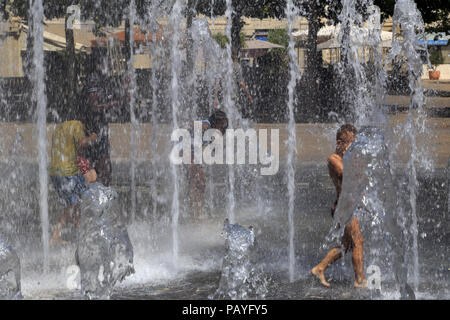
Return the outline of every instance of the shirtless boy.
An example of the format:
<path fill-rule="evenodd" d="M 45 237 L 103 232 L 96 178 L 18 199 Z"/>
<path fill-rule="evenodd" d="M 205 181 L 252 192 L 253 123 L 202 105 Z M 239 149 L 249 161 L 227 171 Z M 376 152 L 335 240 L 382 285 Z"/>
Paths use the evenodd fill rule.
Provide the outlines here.
<path fill-rule="evenodd" d="M 190 207 L 193 212 L 194 219 L 200 218 L 202 209 L 204 204 L 204 196 L 206 185 L 204 173 L 201 165 L 193 163 L 193 154 L 192 157 L 192 162 L 189 166 L 188 176 L 190 188 Z M 202 120 L 202 133 L 209 129 L 216 129 L 220 131 L 224 135 L 228 126 L 228 120 L 227 116 L 224 111 L 219 110 L 215 110 L 211 115 L 208 120 Z M 204 142 L 204 146 L 208 142 Z"/>
<path fill-rule="evenodd" d="M 331 212 L 333 217 L 337 205 L 342 188 L 343 166 L 343 155 L 348 149 L 355 138 L 357 131 L 355 127 L 349 124 L 342 125 L 337 133 L 336 138 L 337 143 L 335 152 L 328 159 L 328 167 L 330 176 L 336 188 L 337 195 Z M 341 240 L 345 253 L 350 249 L 352 252 L 352 262 L 355 274 L 355 279 L 354 286 L 358 288 L 363 288 L 367 286 L 367 281 L 364 275 L 363 266 L 363 239 L 356 216 L 354 216 L 350 223 L 344 228 L 344 235 Z M 325 287 L 330 287 L 330 283 L 326 281 L 324 273 L 327 267 L 338 259 L 342 257 L 341 247 L 337 247 L 332 249 L 320 263 L 311 270 L 311 273 L 317 277 Z"/>

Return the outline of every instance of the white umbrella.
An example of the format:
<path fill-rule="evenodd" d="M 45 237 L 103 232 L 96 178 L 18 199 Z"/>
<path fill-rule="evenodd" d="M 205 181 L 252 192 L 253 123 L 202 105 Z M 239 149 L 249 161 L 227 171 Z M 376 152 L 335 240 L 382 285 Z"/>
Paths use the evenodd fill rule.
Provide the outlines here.
<path fill-rule="evenodd" d="M 332 49 L 340 48 L 342 46 L 336 38 L 334 38 L 320 44 L 317 46 L 317 50 Z M 392 41 L 390 40 L 383 40 L 385 41 L 381 41 L 381 47 L 385 48 L 389 48 L 392 47 Z M 361 44 L 364 46 L 370 46 L 371 44 L 367 41 L 364 43 Z"/>
<path fill-rule="evenodd" d="M 266 41 L 255 39 L 248 39 L 250 40 L 245 40 L 245 47 L 241 48 L 241 51 L 244 57 L 249 58 L 253 58 L 261 56 L 267 53 L 269 50 L 279 48 L 284 48 L 283 46 Z"/>
<path fill-rule="evenodd" d="M 340 23 L 339 25 L 333 26 L 327 26 L 320 28 L 317 35 L 320 42 L 320 38 L 326 41 L 332 38 L 337 38 L 339 34 L 341 27 Z M 365 38 L 369 37 L 370 29 L 363 27 L 362 28 L 354 27 L 352 30 L 352 38 Z M 293 33 L 292 36 L 298 40 L 307 40 L 308 30 L 300 30 Z M 392 41 L 392 32 L 385 31 L 381 31 L 381 41 Z"/>

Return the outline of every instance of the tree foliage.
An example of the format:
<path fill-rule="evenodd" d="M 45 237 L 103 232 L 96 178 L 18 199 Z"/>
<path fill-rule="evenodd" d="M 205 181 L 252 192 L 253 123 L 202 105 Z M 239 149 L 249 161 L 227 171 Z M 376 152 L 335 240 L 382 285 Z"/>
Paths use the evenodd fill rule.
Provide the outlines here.
<path fill-rule="evenodd" d="M 289 37 L 288 33 L 286 29 L 275 29 L 269 31 L 267 39 L 269 42 L 277 44 L 282 46 L 285 48 L 277 48 L 271 49 L 270 54 L 270 59 L 269 64 L 275 66 L 281 70 L 287 70 L 288 65 L 288 61 L 287 48 L 289 44 Z"/>
<path fill-rule="evenodd" d="M 227 36 L 222 33 L 217 33 L 212 36 L 216 41 L 222 49 L 224 49 L 229 41 L 227 37 Z"/>
<path fill-rule="evenodd" d="M 67 7 L 73 4 L 76 4 L 80 1 L 72 0 L 43 0 L 44 14 L 46 19 L 60 18 L 66 16 Z M 27 21 L 28 19 L 30 1 L 24 0 L 3 0 L 5 5 L 4 6 L 5 9 L 8 8 L 12 15 L 19 17 Z"/>
<path fill-rule="evenodd" d="M 81 10 L 81 15 L 83 19 L 93 19 L 98 25 L 105 26 L 116 26 L 120 24 L 128 10 L 130 0 L 113 0 L 109 1 L 105 0 L 43 0 L 44 14 L 45 18 L 48 19 L 61 18 L 67 16 L 67 8 L 72 5 L 78 5 Z M 28 19 L 29 1 L 27 0 L 2 0 L 4 4 L 0 9 L 8 7 L 11 13 L 26 20 Z M 144 12 L 143 7 L 151 0 L 136 0 L 136 6 L 141 10 L 138 12 Z"/>
<path fill-rule="evenodd" d="M 249 17 L 262 19 L 268 17 L 277 17 L 278 15 L 277 11 L 278 7 L 274 5 L 272 9 L 270 6 L 271 3 L 275 4 L 279 1 L 269 0 L 250 0 L 246 1 L 238 0 L 232 0 L 231 2 L 233 9 L 231 17 L 232 19 L 231 38 L 233 55 L 233 59 L 237 59 L 240 49 L 240 34 L 244 23 L 242 19 L 244 17 Z M 198 0 L 194 10 L 209 17 L 214 16 L 221 16 L 225 14 L 226 10 L 226 0 L 217 0 L 213 1 L 207 0 Z"/>
<path fill-rule="evenodd" d="M 421 13 L 425 24 L 427 25 L 426 29 L 430 32 L 447 32 L 450 28 L 450 0 L 415 0 L 418 9 Z M 393 15 L 394 10 L 396 1 L 394 0 L 374 0 L 374 4 L 381 8 L 382 15 L 382 19 L 385 20 Z"/>
<path fill-rule="evenodd" d="M 442 53 L 443 52 L 439 49 L 441 48 L 432 47 L 434 48 L 430 49 L 430 54 L 429 58 L 430 62 L 433 66 L 436 66 L 440 64 L 443 64 L 444 60 Z"/>
<path fill-rule="evenodd" d="M 229 42 L 228 37 L 224 34 L 219 32 L 213 35 L 212 34 L 212 38 L 216 40 L 216 41 L 223 50 Z M 245 34 L 241 32 L 240 35 L 240 37 L 241 47 L 245 47 L 245 38 L 246 38 Z"/>
<path fill-rule="evenodd" d="M 284 46 L 285 48 L 288 46 L 289 42 L 289 37 L 288 33 L 286 29 L 273 29 L 275 30 L 270 30 L 268 33 L 268 40 L 269 42 Z"/>

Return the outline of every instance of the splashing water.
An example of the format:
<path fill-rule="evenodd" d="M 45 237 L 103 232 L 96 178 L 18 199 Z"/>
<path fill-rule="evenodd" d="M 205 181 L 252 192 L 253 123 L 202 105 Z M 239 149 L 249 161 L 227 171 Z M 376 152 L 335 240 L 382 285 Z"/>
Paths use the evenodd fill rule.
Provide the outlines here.
<path fill-rule="evenodd" d="M 212 26 L 214 29 L 215 25 L 215 22 L 216 18 L 214 14 L 214 10 L 215 0 L 211 0 L 211 9 L 210 14 L 212 22 Z"/>
<path fill-rule="evenodd" d="M 158 119 L 158 115 L 157 111 L 159 98 L 158 95 L 159 84 L 157 74 L 159 71 L 158 67 L 160 66 L 159 59 L 161 56 L 162 47 L 157 44 L 157 38 L 155 33 L 158 29 L 158 25 L 153 16 L 154 8 L 148 8 L 148 15 L 150 23 L 150 30 L 154 31 L 152 34 L 152 41 L 150 45 L 153 58 L 151 78 L 152 97 L 151 114 L 151 129 L 152 127 L 151 136 L 151 153 L 152 157 L 151 160 L 152 168 L 154 168 L 154 173 L 152 176 L 151 184 L 152 206 L 152 216 L 157 217 L 158 201 L 157 180 L 158 174 L 159 176 L 158 164 L 161 160 L 157 151 L 158 146 L 157 142 L 159 137 Z"/>
<path fill-rule="evenodd" d="M 408 184 L 411 225 L 409 231 L 412 238 L 412 245 L 414 286 L 417 291 L 419 282 L 418 230 L 417 211 L 416 207 L 418 183 L 417 174 L 417 166 L 423 165 L 428 168 L 432 168 L 431 161 L 427 158 L 428 150 L 419 150 L 417 142 L 417 135 L 420 133 L 426 133 L 426 113 L 424 109 L 425 99 L 421 82 L 422 66 L 422 54 L 428 55 L 427 50 L 425 46 L 420 45 L 419 39 L 425 39 L 423 19 L 413 0 L 398 0 L 395 6 L 393 20 L 393 38 L 392 49 L 389 55 L 389 60 L 393 62 L 401 57 L 405 59 L 406 67 L 411 95 L 410 105 L 408 113 L 407 121 L 403 128 L 398 129 L 402 137 L 401 142 L 404 138 L 409 143 L 410 151 L 410 157 L 407 164 L 408 176 Z M 400 142 L 394 148 L 393 152 L 397 151 L 400 146 Z M 396 33 L 401 25 L 401 35 Z"/>
<path fill-rule="evenodd" d="M 43 26 L 42 22 L 44 17 L 42 0 L 35 0 L 30 8 L 32 15 L 32 26 L 33 48 L 33 70 L 32 74 L 33 92 L 33 101 L 36 105 L 37 116 L 38 146 L 39 172 L 39 202 L 42 232 L 43 256 L 43 268 L 45 274 L 49 271 L 49 229 L 48 206 L 48 181 L 47 158 L 46 120 L 47 115 L 46 110 L 47 99 L 45 93 L 45 76 L 44 61 L 43 38 Z"/>
<path fill-rule="evenodd" d="M 133 65 L 134 31 L 135 17 L 136 15 L 135 4 L 134 0 L 131 0 L 129 8 L 130 37 L 130 48 L 129 46 L 130 57 L 128 61 L 128 69 L 130 81 L 129 85 L 131 86 L 130 95 L 130 120 L 131 124 L 130 141 L 130 173 L 131 179 L 130 186 L 131 208 L 131 222 L 134 222 L 136 214 L 136 156 L 137 140 L 139 136 L 138 129 L 138 121 L 136 117 L 135 111 L 136 97 L 135 99 L 136 83 L 136 72 Z"/>
<path fill-rule="evenodd" d="M 334 225 L 335 229 L 331 234 L 331 239 L 341 239 L 344 232 L 344 228 L 351 220 L 355 216 L 368 227 L 369 241 L 367 241 L 370 249 L 368 261 L 382 268 L 382 274 L 386 275 L 394 273 L 402 298 L 407 298 L 409 288 L 407 282 L 407 266 L 405 257 L 406 247 L 402 231 L 402 221 L 401 210 L 397 207 L 398 199 L 390 169 L 389 152 L 380 129 L 375 127 L 363 127 L 359 132 L 355 140 L 344 155 L 344 164 L 345 170 L 343 176 L 342 191 L 334 217 Z M 367 219 L 370 223 L 364 223 Z"/>
<path fill-rule="evenodd" d="M 192 77 L 196 86 L 205 86 L 208 88 L 212 88 L 212 92 L 208 92 L 207 100 L 209 106 L 208 111 L 211 112 L 213 108 L 216 91 L 217 81 L 217 75 L 223 75 L 225 71 L 223 65 L 226 58 L 226 53 L 211 36 L 208 21 L 205 19 L 198 18 L 193 21 L 191 28 L 191 32 L 192 36 L 195 61 L 194 76 Z M 208 166 L 208 196 L 207 205 L 211 213 L 213 211 L 214 203 L 214 191 L 215 187 L 214 182 L 214 170 L 212 166 Z M 197 116 L 197 104 L 195 104 L 192 114 Z M 202 89 L 196 87 L 194 91 L 195 92 Z M 233 182 L 234 178 L 229 181 Z M 234 205 L 230 205 L 230 207 L 234 207 Z M 233 212 L 234 210 L 229 211 Z"/>
<path fill-rule="evenodd" d="M 233 129 L 236 121 L 237 115 L 233 98 L 235 91 L 233 80 L 233 62 L 231 45 L 232 41 L 232 36 L 231 32 L 232 28 L 232 15 L 233 9 L 231 0 L 226 0 L 226 8 L 225 15 L 227 20 L 226 31 L 226 36 L 228 39 L 226 46 L 226 60 L 225 58 L 226 70 L 225 79 L 226 85 L 224 101 L 225 99 L 225 108 L 228 118 L 229 129 Z M 235 206 L 236 206 L 234 193 L 235 173 L 233 164 L 228 166 L 228 182 L 229 186 L 228 203 L 227 209 L 228 213 L 228 218 L 231 223 L 233 223 L 235 218 Z"/>
<path fill-rule="evenodd" d="M 19 258 L 17 254 L 11 247 L 7 245 L 5 241 L 0 236 L 0 299 L 14 299 L 21 298 L 21 269 L 20 262 Z M 14 286 L 11 286 L 10 282 L 14 282 Z M 13 278 L 12 281 L 8 278 Z"/>
<path fill-rule="evenodd" d="M 122 281 L 126 277 L 134 273 L 133 260 L 133 250 L 123 218 L 121 214 L 118 199 L 118 195 L 112 188 L 106 187 L 99 183 L 95 182 L 90 185 L 88 190 L 83 193 L 80 208 L 81 214 L 76 253 L 76 261 L 80 268 L 81 286 L 82 293 L 91 299 L 109 299 L 116 283 Z"/>
<path fill-rule="evenodd" d="M 342 0 L 342 10 L 339 16 L 341 24 L 338 35 L 338 40 L 341 47 L 343 59 L 339 65 L 339 69 L 342 79 L 346 84 L 345 100 L 346 104 L 349 104 L 355 118 L 354 123 L 358 126 L 372 124 L 377 108 L 377 101 L 383 100 L 384 94 L 383 88 L 385 83 L 385 70 L 382 65 L 382 60 L 381 47 L 382 43 L 381 34 L 381 27 L 378 22 L 372 23 L 368 23 L 364 19 L 363 15 L 357 10 L 357 6 L 365 7 L 371 9 L 372 14 L 367 21 L 379 19 L 376 8 L 373 4 L 373 0 L 365 0 L 361 1 L 351 0 Z M 367 62 L 373 65 L 372 71 L 366 68 Z M 366 51 L 373 54 L 373 57 L 366 57 Z M 375 73 L 371 82 L 369 71 Z"/>
<path fill-rule="evenodd" d="M 3 90 L 2 86 L 0 86 L 0 103 L 3 104 L 7 104 L 4 101 Z M 2 30 L 3 24 L 3 15 L 4 14 L 0 13 L 0 30 Z M 1 38 L 0 40 L 0 50 L 2 47 L 3 42 Z"/>
<path fill-rule="evenodd" d="M 252 298 L 263 299 L 267 293 L 267 280 L 263 275 L 260 269 L 256 267 L 251 257 L 255 244 L 255 235 L 252 227 L 245 228 L 237 224 L 229 224 L 226 218 L 224 225 L 224 229 L 223 233 L 226 239 L 226 253 L 223 259 L 222 268 L 222 272 L 218 290 L 211 298 L 220 299 L 250 299 Z"/>
<path fill-rule="evenodd" d="M 177 0 L 174 5 L 170 19 L 170 22 L 173 27 L 172 44 L 172 78 L 171 83 L 172 105 L 172 113 L 173 129 L 178 129 L 178 112 L 180 104 L 179 97 L 179 82 L 181 63 L 179 44 L 180 38 L 180 24 L 183 14 L 183 1 Z M 173 249 L 172 253 L 174 266 L 176 266 L 179 254 L 178 222 L 180 213 L 179 194 L 179 178 L 177 166 L 173 163 L 171 163 L 171 169 L 173 181 L 173 193 L 171 213 L 172 213 L 172 240 Z"/>
<path fill-rule="evenodd" d="M 288 127 L 289 137 L 287 142 L 288 144 L 288 150 L 287 167 L 286 171 L 288 188 L 288 212 L 289 234 L 289 278 L 291 282 L 294 281 L 295 263 L 295 256 L 294 237 L 295 233 L 294 226 L 294 214 L 295 192 L 295 161 L 294 157 L 297 153 L 296 144 L 297 146 L 296 129 L 294 114 L 294 96 L 296 85 L 300 75 L 297 55 L 294 47 L 295 43 L 292 35 L 294 19 L 297 14 L 297 10 L 292 1 L 287 1 L 286 14 L 288 18 L 289 50 L 289 56 L 290 60 L 289 64 L 290 72 L 290 80 L 288 86 L 288 103 L 287 103 L 289 118 Z"/>
<path fill-rule="evenodd" d="M 306 147 L 308 139 L 303 140 L 304 131 L 295 123 L 294 114 L 296 109 L 300 76 L 293 36 L 294 18 L 299 14 L 293 0 L 287 2 L 289 72 L 282 84 L 274 83 L 274 88 L 286 96 L 287 124 L 269 124 L 287 129 L 288 136 L 286 148 L 287 166 L 285 172 L 266 179 L 244 166 L 208 166 L 205 172 L 209 179 L 205 195 L 209 198 L 209 209 L 216 205 L 208 218 L 201 221 L 192 220 L 185 209 L 189 186 L 184 176 L 185 168 L 169 164 L 167 155 L 172 146 L 168 138 L 171 131 L 213 110 L 215 90 L 219 77 L 223 86 L 224 100 L 222 107 L 230 119 L 230 129 L 245 125 L 240 115 L 234 78 L 231 40 L 233 1 L 226 1 L 227 35 L 228 43 L 223 50 L 213 37 L 206 19 L 193 19 L 192 31 L 195 62 L 194 73 L 184 72 L 184 0 L 160 1 L 150 3 L 143 17 L 138 8 L 141 2 L 131 1 L 129 11 L 131 50 L 150 57 L 151 70 L 134 70 L 133 63 L 140 62 L 142 57 L 130 56 L 128 73 L 130 81 L 130 124 L 115 124 L 111 126 L 112 132 L 119 127 L 124 136 L 129 137 L 129 162 L 122 162 L 121 146 L 116 150 L 117 130 L 111 136 L 113 165 L 123 170 L 113 170 L 114 182 L 124 183 L 117 190 L 131 199 L 130 214 L 130 234 L 134 249 L 137 275 L 129 277 L 114 293 L 128 297 L 139 295 L 156 297 L 154 283 L 167 282 L 162 291 L 182 299 L 195 291 L 195 297 L 208 294 L 217 288 L 216 275 L 222 271 L 222 277 L 215 297 L 229 299 L 278 297 L 286 292 L 289 297 L 298 297 L 306 290 L 317 289 L 303 284 L 295 254 L 301 246 L 304 252 L 297 258 L 306 259 L 316 252 L 313 241 L 320 241 L 315 223 L 326 232 L 326 219 L 303 223 L 302 217 L 314 210 L 327 211 L 331 183 L 322 164 L 305 179 L 305 184 L 313 182 L 314 186 L 306 191 L 312 200 L 303 202 L 303 192 L 297 193 L 299 178 L 307 165 L 296 161 L 299 136 Z M 408 194 L 400 193 L 392 185 L 394 160 L 387 161 L 385 147 L 377 134 L 367 133 L 367 140 L 375 140 L 374 146 L 364 139 L 356 143 L 350 160 L 380 169 L 376 175 L 364 174 L 367 184 L 360 191 L 346 187 L 352 198 L 362 197 L 361 203 L 371 209 L 355 213 L 374 231 L 364 239 L 368 245 L 365 257 L 368 263 L 380 266 L 383 274 L 383 297 L 387 298 L 388 276 L 395 275 L 402 297 L 408 296 L 405 265 L 419 267 L 418 254 L 413 260 L 403 252 L 418 250 L 416 213 L 421 215 L 418 196 L 419 165 L 428 165 L 420 150 L 420 142 L 415 140 L 425 127 L 416 106 L 422 104 L 420 94 L 414 91 L 408 124 L 394 129 L 403 135 L 403 141 L 387 150 L 392 159 L 405 140 L 412 146 L 412 155 L 408 164 Z M 55 281 L 55 270 L 74 262 L 74 248 L 70 243 L 63 249 L 48 250 L 48 221 L 45 190 L 45 145 L 39 145 L 38 159 L 28 156 L 27 129 L 16 135 L 11 150 L 23 144 L 25 151 L 7 155 L 8 144 L 23 125 L 6 123 L 4 127 L 14 135 L 0 141 L 5 182 L 0 188 L 4 195 L 0 204 L 3 212 L 1 228 L 11 231 L 24 227 L 41 228 L 44 245 L 44 263 L 52 272 L 45 276 L 40 274 L 40 266 L 34 273 L 36 261 L 41 264 L 41 244 L 37 251 L 32 244 L 25 252 L 14 246 L 25 266 L 23 292 L 33 298 L 63 296 L 73 298 L 65 286 L 66 278 Z M 380 123 L 376 116 L 386 93 L 386 77 L 381 50 L 381 38 L 376 27 L 365 26 L 364 15 L 355 10 L 357 0 L 341 0 L 344 9 L 340 17 L 342 26 L 349 25 L 348 37 L 340 36 L 341 46 L 348 51 L 345 72 L 351 75 L 346 86 L 348 103 L 355 113 L 357 125 Z M 227 249 L 222 270 L 223 242 L 219 237 L 221 215 L 228 216 L 231 223 L 238 219 L 255 226 L 261 234 L 237 225 L 227 226 Z M 275 274 L 288 272 L 290 285 L 281 280 L 280 286 L 269 293 L 266 278 L 262 276 L 260 266 L 271 268 Z M 307 124 L 318 128 L 318 140 L 326 141 L 326 147 L 318 147 L 319 153 L 334 143 L 331 132 L 337 125 Z M 251 89 L 258 88 L 254 76 L 265 66 L 259 61 L 253 64 L 245 75 Z M 34 80 L 36 94 L 32 97 L 37 107 L 45 106 L 45 91 L 39 91 L 45 82 Z M 39 142 L 45 141 L 45 110 L 37 108 L 39 135 Z M 137 46 L 134 24 L 139 24 L 141 33 L 152 35 L 152 42 Z M 405 41 L 413 45 L 415 34 L 393 40 L 401 49 L 392 59 L 403 54 Z M 406 11 L 396 16 L 396 21 L 411 14 L 411 1 L 396 1 Z M 371 69 L 367 69 L 367 57 L 360 52 L 363 46 L 374 52 Z M 253 247 L 264 250 L 260 264 L 252 263 Z M 30 174 L 22 164 L 33 166 L 37 162 L 43 174 Z M 433 261 L 424 256 L 420 261 L 425 270 L 433 270 Z M 50 188 L 50 208 L 59 208 L 56 204 L 57 193 Z M 32 227 L 34 213 L 39 204 L 42 220 Z M 408 196 L 409 203 L 395 205 L 395 191 L 398 197 Z M 296 214 L 295 201 L 302 197 L 302 214 Z M 377 154 L 372 159 L 361 159 L 362 150 Z M 41 41 L 36 35 L 35 56 L 40 54 Z M 100 272 L 103 282 L 109 278 L 107 267 Z M 0 90 L 0 99 L 5 100 L 12 92 Z M 432 258 L 440 259 L 440 251 L 429 253 Z M 374 1 L 363 0 L 358 2 L 370 7 Z M 151 164 L 141 162 L 147 155 L 151 157 Z M 141 136 L 150 135 L 149 141 L 138 141 Z M 36 242 L 34 237 L 25 237 L 24 242 Z M 257 91 L 255 101 L 265 103 Z M 198 272 L 200 277 L 194 281 L 189 276 Z M 386 130 L 381 130 L 386 140 L 391 139 Z M 148 144 L 150 150 L 140 150 L 139 146 Z M 151 116 L 151 125 L 145 123 L 145 116 Z M 192 280 L 193 291 L 184 284 Z M 418 62 L 410 73 L 419 72 Z M 416 80 L 412 86 L 416 90 L 420 84 Z M 315 179 L 323 175 L 325 184 Z M 97 294 L 109 298 L 110 292 Z M 32 177 L 22 182 L 18 177 Z M 41 14 L 33 9 L 33 17 Z M 15 241 L 23 236 L 13 235 Z M 143 213 L 144 221 L 137 220 Z M 259 243 L 255 247 L 255 235 Z M 383 191 L 380 182 L 385 182 Z"/>
<path fill-rule="evenodd" d="M 419 39 L 424 37 L 424 30 L 423 21 L 414 1 L 399 0 L 396 4 L 393 19 L 393 36 L 392 49 L 384 66 L 382 62 L 381 45 L 381 30 L 377 24 L 371 24 L 363 20 L 363 15 L 357 11 L 356 0 L 342 0 L 343 9 L 339 17 L 342 25 L 340 30 L 339 37 L 343 52 L 344 60 L 340 67 L 342 75 L 351 75 L 351 79 L 359 85 L 355 86 L 346 85 L 346 96 L 356 117 L 356 125 L 375 124 L 383 127 L 386 123 L 386 117 L 379 118 L 381 110 L 379 106 L 386 95 L 386 67 L 388 62 L 405 59 L 410 89 L 412 93 L 410 107 L 406 124 L 394 129 L 394 135 L 400 135 L 401 139 L 390 148 L 389 158 L 392 164 L 394 154 L 398 152 L 402 141 L 408 140 L 411 154 L 407 165 L 410 214 L 410 226 L 408 231 L 408 217 L 403 214 L 408 209 L 401 209 L 399 215 L 400 225 L 412 239 L 411 247 L 413 258 L 414 287 L 417 291 L 419 282 L 418 236 L 416 204 L 418 183 L 416 165 L 422 165 L 431 169 L 431 162 L 425 155 L 431 153 L 418 149 L 416 138 L 419 133 L 426 133 L 426 115 L 423 108 L 425 100 L 420 79 L 422 71 L 422 64 L 421 54 L 426 53 L 426 48 L 419 45 Z M 374 77 L 370 79 L 365 63 L 365 46 L 375 54 L 372 61 Z M 365 0 L 357 3 L 370 9 L 374 8 L 372 0 Z M 401 25 L 401 35 L 397 33 Z M 401 240 L 408 244 L 408 239 Z"/>

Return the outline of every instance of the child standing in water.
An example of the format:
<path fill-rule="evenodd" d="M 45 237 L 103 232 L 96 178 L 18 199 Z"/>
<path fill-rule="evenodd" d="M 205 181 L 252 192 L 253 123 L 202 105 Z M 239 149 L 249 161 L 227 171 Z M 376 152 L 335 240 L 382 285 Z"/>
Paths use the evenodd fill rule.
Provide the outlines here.
<path fill-rule="evenodd" d="M 82 193 L 87 187 L 86 181 L 79 169 L 77 161 L 77 156 L 82 149 L 93 143 L 97 140 L 97 135 L 93 133 L 89 136 L 85 136 L 85 125 L 82 121 L 76 120 L 72 120 L 58 124 L 52 138 L 50 174 L 51 181 L 61 199 L 66 204 L 62 214 L 59 219 L 50 242 L 52 246 L 58 243 L 64 243 L 60 235 L 61 230 L 65 223 L 72 220 L 77 225 L 77 217 L 79 214 L 79 201 Z"/>
<path fill-rule="evenodd" d="M 331 213 L 333 217 L 334 215 L 342 188 L 343 166 L 343 156 L 354 140 L 357 133 L 356 129 L 353 125 L 345 124 L 339 128 L 336 137 L 336 151 L 328 159 L 328 167 L 330 176 L 335 186 L 337 195 Z M 344 235 L 341 240 L 346 253 L 350 249 L 352 252 L 352 262 L 355 274 L 355 279 L 354 286 L 358 288 L 363 288 L 367 286 L 367 281 L 364 275 L 363 266 L 363 239 L 356 216 L 354 216 L 349 224 L 344 228 Z M 317 277 L 325 287 L 330 287 L 330 284 L 326 281 L 324 273 L 327 267 L 338 259 L 342 257 L 341 247 L 337 247 L 332 249 L 320 263 L 311 270 L 311 273 Z"/>
<path fill-rule="evenodd" d="M 205 176 L 201 165 L 197 164 L 194 164 L 194 158 L 192 153 L 191 163 L 189 166 L 188 176 L 190 189 L 190 207 L 193 212 L 194 219 L 200 218 L 202 209 L 204 205 L 204 195 L 206 187 Z M 224 135 L 228 126 L 228 120 L 227 116 L 224 111 L 219 110 L 215 110 L 211 115 L 208 120 L 202 120 L 202 135 L 206 130 L 211 129 L 216 129 L 220 131 Z M 207 143 L 203 142 L 203 148 Z M 194 148 L 192 148 L 193 153 Z"/>

